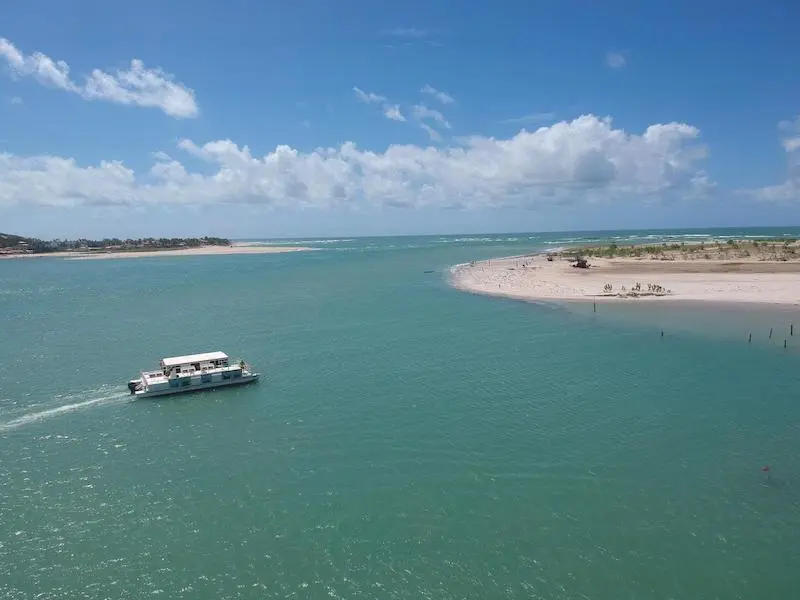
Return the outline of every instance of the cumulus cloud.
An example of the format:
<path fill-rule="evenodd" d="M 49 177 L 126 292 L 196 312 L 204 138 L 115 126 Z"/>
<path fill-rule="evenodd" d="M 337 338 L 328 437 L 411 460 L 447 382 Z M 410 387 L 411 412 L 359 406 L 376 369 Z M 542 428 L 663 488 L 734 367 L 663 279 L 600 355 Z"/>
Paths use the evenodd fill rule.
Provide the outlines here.
<path fill-rule="evenodd" d="M 40 52 L 36 52 L 26 57 L 8 40 L 0 37 L 0 56 L 6 61 L 13 75 L 31 76 L 43 84 L 70 91 L 76 91 L 76 86 L 71 80 L 69 74 L 69 66 L 63 61 L 55 61 Z"/>
<path fill-rule="evenodd" d="M 781 142 L 787 155 L 787 167 L 788 173 L 787 180 L 781 184 L 770 186 L 755 190 L 750 190 L 745 192 L 762 200 L 776 202 L 795 202 L 800 201 L 800 115 L 793 121 L 783 121 L 779 123 L 779 129 L 782 134 Z"/>
<path fill-rule="evenodd" d="M 428 84 L 426 84 L 421 90 L 422 93 L 428 94 L 432 96 L 436 99 L 443 104 L 451 104 L 455 102 L 454 98 L 445 92 L 437 90 Z"/>
<path fill-rule="evenodd" d="M 192 171 L 168 152 L 156 152 L 151 170 L 139 174 L 119 161 L 106 161 L 94 166 L 80 166 L 73 159 L 49 156 L 23 157 L 0 153 L 0 206 L 21 205 L 71 206 L 76 205 L 141 205 L 247 203 L 269 207 L 418 206 L 477 208 L 509 206 L 534 207 L 540 204 L 681 196 L 701 193 L 710 185 L 700 165 L 707 154 L 698 141 L 699 130 L 681 122 L 653 125 L 638 136 L 613 127 L 611 120 L 586 115 L 571 121 L 564 121 L 530 132 L 523 130 L 507 140 L 473 136 L 445 148 L 393 145 L 380 152 L 358 148 L 354 142 L 304 153 L 284 145 L 263 156 L 254 156 L 249 148 L 224 139 L 200 145 L 191 140 L 180 140 L 177 151 L 206 162 L 205 170 Z"/>
<path fill-rule="evenodd" d="M 75 93 L 88 100 L 99 100 L 120 104 L 160 109 L 169 116 L 180 118 L 195 117 L 200 113 L 193 90 L 174 80 L 172 76 L 157 68 L 146 68 L 141 60 L 133 59 L 129 68 L 117 70 L 112 73 L 94 69 L 81 85 L 71 79 L 69 65 L 61 59 L 57 61 L 39 52 L 28 55 L 24 54 L 5 38 L 0 38 L 0 58 L 4 59 L 14 77 L 31 77 L 43 85 Z"/>

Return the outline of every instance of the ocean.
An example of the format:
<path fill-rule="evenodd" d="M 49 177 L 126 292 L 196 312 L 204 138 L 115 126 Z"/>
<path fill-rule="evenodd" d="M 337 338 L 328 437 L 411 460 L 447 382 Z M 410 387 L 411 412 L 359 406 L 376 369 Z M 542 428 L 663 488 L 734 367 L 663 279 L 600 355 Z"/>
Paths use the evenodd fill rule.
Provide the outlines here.
<path fill-rule="evenodd" d="M 800 236 L 800 229 L 556 233 L 272 241 L 320 248 L 307 253 L 88 260 L 38 259 L 0 261 L 0 599 L 152 598 L 233 599 L 263 598 L 408 599 L 518 598 L 620 600 L 792 598 L 800 585 L 800 329 L 800 310 L 666 304 L 600 306 L 522 302 L 467 294 L 448 286 L 448 269 L 454 264 L 602 240 L 633 241 L 729 236 Z M 165 356 L 221 349 L 264 373 L 254 385 L 132 402 L 125 382 Z"/>

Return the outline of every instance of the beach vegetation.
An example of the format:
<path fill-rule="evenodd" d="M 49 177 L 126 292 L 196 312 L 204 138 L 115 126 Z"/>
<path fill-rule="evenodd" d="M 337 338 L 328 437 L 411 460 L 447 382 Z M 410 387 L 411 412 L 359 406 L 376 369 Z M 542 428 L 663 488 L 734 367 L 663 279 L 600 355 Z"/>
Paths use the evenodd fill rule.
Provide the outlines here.
<path fill-rule="evenodd" d="M 563 255 L 567 256 L 574 261 L 582 257 L 593 257 L 609 259 L 632 259 L 670 261 L 675 260 L 716 260 L 755 259 L 762 261 L 783 261 L 800 259 L 800 245 L 796 239 L 754 240 L 736 240 L 732 238 L 723 241 L 718 240 L 710 241 L 648 244 L 636 245 L 623 245 L 613 242 L 606 245 L 590 246 L 565 251 Z"/>
<path fill-rule="evenodd" d="M 130 238 L 126 239 L 114 238 L 65 240 L 61 239 L 47 240 L 0 233 L 0 252 L 7 254 L 37 254 L 70 251 L 100 252 L 104 251 L 123 252 L 128 252 L 193 248 L 207 246 L 231 246 L 231 241 L 225 238 L 207 236 L 186 238 Z"/>

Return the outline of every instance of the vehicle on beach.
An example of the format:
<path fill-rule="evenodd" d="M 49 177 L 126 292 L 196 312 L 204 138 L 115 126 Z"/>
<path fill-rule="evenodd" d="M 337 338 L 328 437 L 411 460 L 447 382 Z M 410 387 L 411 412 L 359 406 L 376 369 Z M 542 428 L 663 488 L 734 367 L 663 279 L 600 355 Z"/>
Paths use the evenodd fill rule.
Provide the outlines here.
<path fill-rule="evenodd" d="M 160 369 L 151 371 L 142 371 L 140 377 L 128 381 L 128 390 L 137 397 L 147 397 L 167 395 L 255 382 L 260 374 L 253 371 L 244 360 L 231 364 L 228 355 L 223 352 L 218 351 L 206 353 L 164 358 L 160 360 Z"/>

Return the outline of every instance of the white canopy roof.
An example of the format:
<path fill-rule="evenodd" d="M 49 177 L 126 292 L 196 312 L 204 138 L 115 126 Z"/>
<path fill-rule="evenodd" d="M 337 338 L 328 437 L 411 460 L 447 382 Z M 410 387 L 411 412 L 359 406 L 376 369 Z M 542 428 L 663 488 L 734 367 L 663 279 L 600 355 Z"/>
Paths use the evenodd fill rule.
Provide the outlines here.
<path fill-rule="evenodd" d="M 163 366 L 168 367 L 192 363 L 204 362 L 216 360 L 224 360 L 229 357 L 223 352 L 217 351 L 215 352 L 204 353 L 198 354 L 163 358 L 162 361 Z"/>

